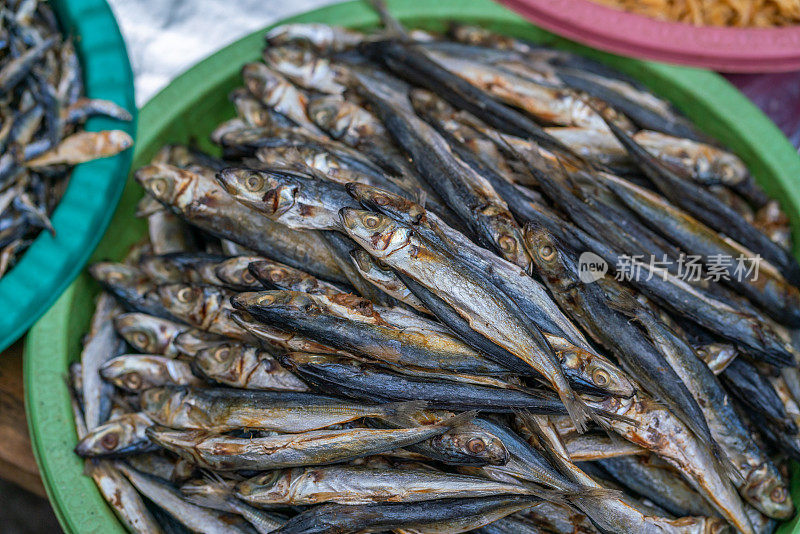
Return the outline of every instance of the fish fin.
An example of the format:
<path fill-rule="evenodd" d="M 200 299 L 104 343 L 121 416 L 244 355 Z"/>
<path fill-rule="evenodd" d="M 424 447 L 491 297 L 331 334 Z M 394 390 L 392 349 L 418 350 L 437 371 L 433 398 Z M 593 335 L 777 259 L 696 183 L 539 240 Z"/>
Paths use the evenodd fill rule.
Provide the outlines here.
<path fill-rule="evenodd" d="M 95 470 L 97 464 L 95 459 L 86 459 L 84 463 L 83 474 L 85 476 L 92 477 Z"/>
<path fill-rule="evenodd" d="M 200 469 L 201 473 L 204 479 L 208 480 L 210 482 L 218 484 L 223 484 L 224 480 L 221 475 L 216 472 L 210 470 L 204 469 Z"/>
<path fill-rule="evenodd" d="M 384 0 L 368 0 L 368 2 L 373 9 L 377 12 L 385 29 L 385 32 L 388 37 L 400 39 L 405 41 L 410 39 L 406 30 L 399 21 L 399 20 L 390 14 L 387 6 Z"/>
<path fill-rule="evenodd" d="M 237 509 L 231 492 L 226 485 L 224 493 L 194 491 L 189 487 L 185 486 L 180 489 L 184 500 L 192 504 L 205 508 L 211 508 L 219 511 L 237 514 Z"/>
<path fill-rule="evenodd" d="M 601 420 L 600 426 L 605 429 L 610 430 L 610 428 L 608 425 L 608 420 L 612 420 L 622 422 L 629 425 L 634 426 L 638 426 L 638 422 L 631 418 L 608 411 L 604 410 L 597 410 L 595 413 Z"/>
<path fill-rule="evenodd" d="M 549 502 L 565 506 L 570 506 L 569 494 L 562 491 L 545 488 L 533 483 L 528 482 L 523 484 L 524 487 L 528 493 L 532 496 L 540 498 Z"/>
<path fill-rule="evenodd" d="M 741 486 L 746 480 L 735 464 L 719 444 L 718 442 L 714 441 L 711 445 L 711 449 L 719 470 L 737 487 Z"/>
<path fill-rule="evenodd" d="M 437 426 L 445 426 L 449 428 L 454 428 L 467 423 L 474 419 L 479 414 L 478 410 L 472 410 L 451 417 L 445 420 L 438 423 Z"/>
<path fill-rule="evenodd" d="M 410 416 L 424 410 L 427 406 L 427 401 L 421 400 L 411 401 L 397 402 L 385 404 L 379 407 L 381 413 L 378 415 L 387 416 Z"/>
<path fill-rule="evenodd" d="M 427 193 L 424 189 L 420 188 L 416 191 L 415 198 L 416 196 L 416 203 L 420 205 L 424 209 L 427 201 Z"/>
<path fill-rule="evenodd" d="M 221 505 L 232 494 L 233 490 L 232 486 L 228 485 L 224 481 L 218 474 L 208 470 L 202 470 L 202 477 L 207 486 L 198 487 L 188 484 L 181 486 L 180 491 L 185 498 L 194 504 L 208 507 L 202 504 L 203 500 L 198 497 L 201 495 L 205 496 L 206 503 L 210 497 L 215 497 Z M 209 492 L 205 489 L 209 487 L 213 488 L 214 492 Z"/>

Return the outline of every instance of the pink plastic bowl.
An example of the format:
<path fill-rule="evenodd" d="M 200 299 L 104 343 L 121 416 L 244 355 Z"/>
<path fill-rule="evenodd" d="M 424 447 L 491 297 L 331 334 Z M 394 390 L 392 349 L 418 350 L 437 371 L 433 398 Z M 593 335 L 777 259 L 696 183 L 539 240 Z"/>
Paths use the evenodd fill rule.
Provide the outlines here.
<path fill-rule="evenodd" d="M 800 69 L 800 26 L 769 29 L 698 27 L 686 24 L 661 21 L 611 8 L 585 0 L 499 0 L 504 4 L 540 26 L 557 34 L 594 47 L 624 55 L 707 68 L 727 72 L 776 72 Z"/>

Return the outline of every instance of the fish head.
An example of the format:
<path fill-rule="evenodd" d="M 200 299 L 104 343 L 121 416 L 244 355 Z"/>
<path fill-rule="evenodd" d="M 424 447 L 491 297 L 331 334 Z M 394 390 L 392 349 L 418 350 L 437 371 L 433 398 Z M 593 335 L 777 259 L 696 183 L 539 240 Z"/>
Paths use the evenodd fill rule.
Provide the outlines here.
<path fill-rule="evenodd" d="M 157 287 L 158 294 L 163 304 L 176 316 L 181 317 L 200 316 L 201 313 L 206 303 L 207 297 L 205 288 L 187 284 L 164 284 Z"/>
<path fill-rule="evenodd" d="M 311 65 L 318 57 L 305 47 L 291 46 L 271 46 L 264 49 L 263 56 L 266 64 L 278 65 L 278 71 L 284 71 L 279 67 L 284 65 L 294 71 L 302 67 Z"/>
<path fill-rule="evenodd" d="M 108 130 L 104 132 L 104 140 L 111 149 L 116 152 L 120 152 L 133 146 L 133 138 L 126 132 L 122 130 Z"/>
<path fill-rule="evenodd" d="M 175 416 L 179 414 L 179 410 L 183 401 L 189 394 L 190 389 L 183 387 L 155 387 L 144 390 L 140 395 L 140 402 L 141 410 L 154 421 L 165 424 L 169 424 Z"/>
<path fill-rule="evenodd" d="M 341 138 L 346 132 L 351 122 L 351 116 L 347 112 L 352 109 L 341 97 L 327 96 L 310 99 L 307 107 L 307 111 L 310 119 L 323 130 L 329 134 L 332 138 L 337 139 Z"/>
<path fill-rule="evenodd" d="M 280 289 L 291 290 L 304 290 L 309 289 L 310 285 L 309 283 L 314 281 L 313 277 L 298 270 L 285 265 L 267 260 L 253 262 L 250 267 L 251 272 L 261 281 L 266 285 Z"/>
<path fill-rule="evenodd" d="M 255 62 L 244 65 L 241 72 L 245 85 L 252 94 L 263 101 L 269 101 L 272 94 L 282 85 L 286 83 L 283 78 L 263 63 L 258 62 Z"/>
<path fill-rule="evenodd" d="M 289 43 L 296 43 L 304 45 L 309 45 L 314 49 L 321 52 L 341 51 L 348 47 L 353 47 L 362 41 L 364 36 L 359 32 L 341 27 L 320 23 L 297 23 L 279 26 L 269 31 L 266 37 L 267 42 L 272 45 L 277 45 Z"/>
<path fill-rule="evenodd" d="M 326 173 L 332 169 L 340 167 L 338 161 L 329 153 L 314 147 L 299 145 L 271 147 L 261 147 L 256 152 L 256 158 L 266 166 L 270 167 L 291 165 L 294 164 L 314 169 Z"/>
<path fill-rule="evenodd" d="M 227 168 L 220 171 L 217 175 L 217 180 L 227 193 L 234 197 L 238 201 L 255 208 L 260 212 L 271 218 L 278 218 L 292 208 L 296 203 L 299 186 L 282 174 L 242 168 Z"/>
<path fill-rule="evenodd" d="M 167 372 L 158 356 L 140 355 L 124 355 L 112 359 L 101 366 L 99 370 L 101 376 L 107 381 L 120 388 L 133 393 L 141 392 L 154 384 L 160 384 L 169 379 Z"/>
<path fill-rule="evenodd" d="M 524 233 L 524 240 L 526 247 L 538 273 L 547 278 L 549 281 L 554 283 L 567 281 L 567 274 L 560 249 L 560 245 L 552 234 L 542 226 L 529 223 L 525 226 Z"/>
<path fill-rule="evenodd" d="M 246 502 L 251 502 L 251 499 L 257 498 L 260 503 L 264 503 L 272 501 L 283 502 L 291 495 L 291 483 L 293 479 L 293 474 L 299 475 L 303 473 L 303 469 L 292 469 L 288 470 L 276 470 L 252 477 L 237 484 L 234 491 L 234 495 L 238 498 Z"/>
<path fill-rule="evenodd" d="M 124 416 L 108 422 L 96 428 L 82 439 L 75 448 L 75 452 L 82 457 L 96 457 L 121 454 L 131 445 L 134 428 L 129 422 L 127 417 Z"/>
<path fill-rule="evenodd" d="M 163 256 L 146 256 L 140 260 L 138 267 L 151 279 L 157 283 L 172 283 L 184 281 L 184 274 L 178 265 L 167 258 Z"/>
<path fill-rule="evenodd" d="M 380 188 L 356 182 L 351 182 L 346 185 L 347 192 L 366 209 L 378 212 L 410 225 L 422 224 L 426 219 L 426 210 L 419 204 L 399 195 Z"/>
<path fill-rule="evenodd" d="M 588 351 L 573 347 L 566 350 L 556 350 L 557 355 L 561 358 L 562 367 L 568 375 L 573 375 L 591 387 L 618 397 L 630 398 L 636 390 L 633 384 L 627 377 L 623 371 L 604 358 Z"/>
<path fill-rule="evenodd" d="M 237 288 L 251 288 L 256 289 L 262 286 L 248 267 L 252 262 L 260 261 L 260 257 L 250 256 L 237 256 L 224 261 L 217 265 L 214 270 L 216 276 L 224 283 Z"/>
<path fill-rule="evenodd" d="M 143 273 L 137 268 L 123 264 L 110 262 L 99 262 L 92 265 L 89 269 L 91 276 L 100 283 L 107 286 L 134 286 L 144 278 Z"/>
<path fill-rule="evenodd" d="M 242 357 L 247 349 L 243 345 L 224 343 L 219 345 L 201 349 L 197 352 L 192 362 L 204 375 L 212 377 L 217 376 L 222 376 L 228 373 Z"/>
<path fill-rule="evenodd" d="M 738 184 L 748 179 L 749 175 L 747 168 L 739 157 L 732 153 L 724 151 L 718 151 L 712 159 L 711 157 L 709 164 L 711 169 L 709 174 L 718 178 L 723 184 Z"/>
<path fill-rule="evenodd" d="M 458 427 L 441 435 L 431 439 L 431 444 L 438 452 L 443 454 L 455 463 L 504 465 L 510 460 L 510 454 L 500 438 L 473 424 L 466 424 Z"/>
<path fill-rule="evenodd" d="M 279 311 L 284 314 L 299 315 L 307 317 L 322 314 L 322 309 L 310 296 L 304 293 L 292 291 L 278 290 L 274 291 L 252 292 L 239 293 L 231 300 L 235 308 L 242 310 L 272 310 Z"/>
<path fill-rule="evenodd" d="M 174 430 L 170 428 L 157 424 L 147 428 L 146 433 L 147 437 L 154 443 L 169 450 L 177 452 L 191 450 L 209 434 L 202 430 Z"/>
<path fill-rule="evenodd" d="M 348 235 L 372 255 L 378 258 L 386 257 L 409 244 L 412 233 L 410 228 L 398 223 L 389 217 L 384 215 L 364 210 L 359 210 L 351 208 L 342 208 L 339 213 L 341 221 Z"/>
<path fill-rule="evenodd" d="M 774 468 L 770 470 L 765 464 L 756 469 L 749 472 L 740 491 L 750 502 L 758 502 L 760 511 L 767 513 L 771 517 L 781 519 L 789 519 L 794 513 L 794 506 L 788 488 L 783 480 L 774 472 Z"/>
<path fill-rule="evenodd" d="M 171 205 L 175 203 L 180 192 L 185 190 L 197 176 L 190 172 L 167 164 L 151 164 L 138 169 L 135 174 L 135 178 L 140 185 L 144 188 L 147 193 L 165 205 Z"/>
<path fill-rule="evenodd" d="M 180 333 L 181 329 L 179 325 L 170 321 L 158 318 L 142 313 L 126 313 L 114 317 L 114 325 L 117 332 L 133 347 L 140 353 L 151 354 L 164 354 L 173 338 Z"/>
<path fill-rule="evenodd" d="M 197 329 L 192 328 L 180 333 L 176 336 L 173 343 L 177 351 L 181 354 L 191 357 L 195 356 L 199 350 L 220 345 L 224 342 L 222 338 L 214 334 Z"/>

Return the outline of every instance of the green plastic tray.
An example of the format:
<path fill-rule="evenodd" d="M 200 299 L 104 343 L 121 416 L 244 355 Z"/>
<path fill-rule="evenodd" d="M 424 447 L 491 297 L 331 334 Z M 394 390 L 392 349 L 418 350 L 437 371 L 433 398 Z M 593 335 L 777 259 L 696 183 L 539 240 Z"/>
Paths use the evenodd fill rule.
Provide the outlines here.
<path fill-rule="evenodd" d="M 0 281 L 0 352 L 16 340 L 43 314 L 80 272 L 105 231 L 121 193 L 131 164 L 133 150 L 128 150 L 116 156 L 79 165 L 73 171 L 69 185 L 51 220 L 56 231 L 55 237 L 43 230 L 13 268 Z M 51 0 L 64 33 L 73 37 L 83 70 L 87 97 L 111 100 L 134 114 L 134 121 L 128 123 L 100 117 L 90 119 L 85 126 L 87 130 L 121 129 L 134 136 L 136 111 L 132 75 L 124 43 L 112 13 L 104 0 Z"/>
<path fill-rule="evenodd" d="M 658 93 L 672 100 L 702 127 L 740 154 L 758 179 L 772 195 L 780 199 L 790 215 L 794 232 L 798 232 L 800 197 L 800 158 L 781 132 L 751 102 L 720 76 L 705 71 L 627 59 L 590 50 L 542 31 L 502 7 L 487 0 L 432 2 L 425 0 L 398 0 L 388 2 L 392 12 L 408 25 L 441 30 L 446 21 L 456 19 L 528 39 L 567 48 L 604 61 L 640 79 Z M 26 403 L 33 446 L 45 485 L 60 522 L 67 533 L 119 533 L 123 531 L 91 481 L 82 474 L 82 461 L 71 452 L 77 440 L 71 415 L 66 380 L 68 364 L 79 358 L 81 337 L 86 330 L 98 288 L 85 273 L 81 274 L 30 332 L 25 353 Z M 263 42 L 261 30 L 233 44 L 190 69 L 148 103 L 140 112 L 140 131 L 134 159 L 134 168 L 146 163 L 163 143 L 195 140 L 208 149 L 207 135 L 216 124 L 234 114 L 226 93 L 239 84 L 239 66 L 260 57 Z M 121 258 L 127 247 L 143 236 L 144 224 L 132 216 L 141 191 L 130 179 L 108 232 L 93 256 L 93 260 Z M 373 27 L 379 22 L 374 12 L 360 2 L 349 2 L 330 6 L 291 18 L 283 22 L 323 22 L 359 28 Z M 793 526 L 784 526 L 782 532 L 792 532 Z"/>

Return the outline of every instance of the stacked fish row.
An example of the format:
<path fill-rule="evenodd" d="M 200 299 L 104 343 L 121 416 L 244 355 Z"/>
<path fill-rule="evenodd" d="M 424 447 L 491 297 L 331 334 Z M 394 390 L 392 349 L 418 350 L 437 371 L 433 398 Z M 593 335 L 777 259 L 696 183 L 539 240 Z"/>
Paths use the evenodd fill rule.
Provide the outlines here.
<path fill-rule="evenodd" d="M 76 450 L 123 523 L 133 532 L 442 532 L 767 533 L 795 513 L 787 490 L 786 459 L 800 459 L 799 381 L 789 332 L 800 323 L 800 268 L 789 253 L 785 217 L 755 184 L 740 159 L 710 141 L 670 107 L 635 82 L 577 56 L 463 26 L 453 26 L 446 36 L 406 30 L 382 11 L 385 29 L 372 35 L 315 24 L 282 26 L 268 33 L 264 61 L 243 66 L 244 87 L 230 94 L 238 115 L 211 133 L 223 157 L 169 145 L 135 175 L 147 193 L 138 206 L 150 234 L 122 263 L 96 263 L 90 270 L 103 288 L 79 364 L 72 367 L 80 442 Z M 760 255 L 758 277 L 721 276 L 717 256 Z M 697 255 L 700 279 L 688 279 L 678 269 L 683 254 Z M 588 254 L 611 271 L 588 278 L 579 257 Z M 625 257 L 644 275 L 620 277 Z M 647 262 L 645 255 L 676 261 Z"/>
<path fill-rule="evenodd" d="M 71 40 L 61 38 L 57 21 L 49 5 L 41 0 L 9 0 L 0 5 L 0 277 L 11 267 L 42 229 L 55 233 L 49 217 L 66 189 L 72 166 L 95 159 L 112 156 L 132 145 L 132 137 L 120 130 L 93 132 L 82 131 L 82 123 L 91 116 L 102 115 L 129 122 L 132 115 L 112 102 L 83 97 L 84 90 L 79 60 Z"/>

